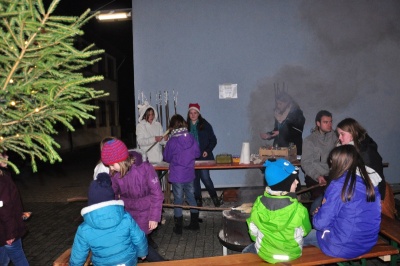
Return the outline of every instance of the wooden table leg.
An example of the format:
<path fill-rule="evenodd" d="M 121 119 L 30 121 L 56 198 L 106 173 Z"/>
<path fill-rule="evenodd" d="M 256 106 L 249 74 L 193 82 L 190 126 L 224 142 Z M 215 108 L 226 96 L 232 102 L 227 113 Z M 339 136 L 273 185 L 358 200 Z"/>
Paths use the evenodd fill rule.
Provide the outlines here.
<path fill-rule="evenodd" d="M 168 180 L 169 178 L 169 171 L 166 171 L 166 173 L 164 177 L 165 185 L 164 197 L 164 201 L 166 204 L 170 204 L 171 202 L 171 185 Z"/>

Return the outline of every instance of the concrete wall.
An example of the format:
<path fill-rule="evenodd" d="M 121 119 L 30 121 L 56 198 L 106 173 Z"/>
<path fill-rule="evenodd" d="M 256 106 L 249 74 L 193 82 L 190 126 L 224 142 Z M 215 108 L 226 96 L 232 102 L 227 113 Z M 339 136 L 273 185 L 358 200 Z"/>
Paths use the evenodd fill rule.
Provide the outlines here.
<path fill-rule="evenodd" d="M 155 91 L 178 91 L 177 112 L 186 117 L 188 102 L 199 102 L 202 114 L 213 126 L 218 139 L 215 154 L 222 153 L 240 154 L 242 142 L 250 141 L 252 153 L 257 153 L 259 146 L 271 143 L 259 139 L 259 132 L 273 129 L 274 83 L 285 85 L 304 111 L 306 122 L 303 138 L 307 136 L 314 125 L 315 114 L 321 109 L 330 110 L 334 115 L 334 126 L 344 117 L 353 117 L 359 121 L 376 141 L 384 161 L 390 163 L 389 168 L 385 169 L 385 175 L 390 182 L 399 182 L 400 167 L 397 161 L 399 149 L 399 92 L 400 46 L 399 3 L 395 1 L 345 1 L 239 0 L 133 0 L 134 77 L 136 94 L 142 90 L 148 98 L 151 92 L 153 106 Z M 213 171 L 212 176 L 217 187 L 261 185 L 264 179 L 258 170 L 244 171 Z M 218 85 L 224 83 L 238 83 L 238 98 L 230 100 L 218 99 Z"/>

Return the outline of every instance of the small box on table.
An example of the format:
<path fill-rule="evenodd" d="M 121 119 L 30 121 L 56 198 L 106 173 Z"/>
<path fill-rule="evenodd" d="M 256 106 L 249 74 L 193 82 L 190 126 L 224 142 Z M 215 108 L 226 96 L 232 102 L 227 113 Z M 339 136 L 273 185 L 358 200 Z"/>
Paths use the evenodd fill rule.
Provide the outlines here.
<path fill-rule="evenodd" d="M 219 164 L 231 164 L 232 162 L 232 155 L 230 154 L 218 154 L 216 157 L 216 163 Z"/>
<path fill-rule="evenodd" d="M 259 154 L 260 158 L 264 161 L 271 158 L 284 158 L 290 161 L 292 161 L 296 160 L 297 156 L 297 149 L 295 145 L 293 145 L 289 147 L 280 147 L 276 148 L 263 146 L 259 148 Z"/>

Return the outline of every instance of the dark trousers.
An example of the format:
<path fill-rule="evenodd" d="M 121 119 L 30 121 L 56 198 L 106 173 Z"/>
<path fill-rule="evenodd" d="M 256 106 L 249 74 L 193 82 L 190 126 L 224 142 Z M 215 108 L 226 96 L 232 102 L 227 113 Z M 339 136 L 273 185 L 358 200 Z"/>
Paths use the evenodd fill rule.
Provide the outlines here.
<path fill-rule="evenodd" d="M 313 200 L 317 199 L 318 198 L 322 195 L 323 195 L 326 188 L 326 186 L 320 186 L 322 187 L 317 187 L 311 190 L 310 191 L 311 195 L 310 199 Z M 318 184 L 318 182 L 313 179 L 309 176 L 305 176 L 305 183 L 307 188 Z M 328 180 L 326 176 L 325 178 L 328 183 Z"/>
<path fill-rule="evenodd" d="M 194 189 L 195 198 L 198 199 L 202 198 L 201 193 L 201 186 L 200 181 L 203 183 L 211 198 L 216 197 L 217 197 L 216 190 L 215 190 L 213 182 L 210 176 L 210 171 L 207 169 L 203 170 L 195 170 Z"/>

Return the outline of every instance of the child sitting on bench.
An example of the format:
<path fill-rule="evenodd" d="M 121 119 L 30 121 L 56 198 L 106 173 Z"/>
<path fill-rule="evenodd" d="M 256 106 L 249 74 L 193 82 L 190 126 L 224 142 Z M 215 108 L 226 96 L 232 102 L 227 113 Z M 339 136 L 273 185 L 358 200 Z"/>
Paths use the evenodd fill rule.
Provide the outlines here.
<path fill-rule="evenodd" d="M 91 249 L 92 255 L 91 259 L 94 265 L 128 265 L 132 266 L 137 264 L 138 257 L 144 259 L 148 252 L 148 246 L 146 237 L 144 233 L 133 219 L 129 213 L 125 211 L 123 200 L 114 200 L 114 192 L 111 186 L 111 180 L 109 174 L 105 173 L 99 173 L 96 180 L 93 180 L 89 188 L 88 199 L 88 206 L 82 209 L 81 213 L 83 217 L 84 221 L 78 228 L 73 245 L 69 265 L 72 266 L 83 266 Z"/>
<path fill-rule="evenodd" d="M 275 160 L 269 160 L 263 165 L 266 166 L 265 177 L 267 185 L 264 195 L 258 197 L 253 206 L 250 217 L 247 220 L 251 239 L 256 242 L 246 247 L 242 252 L 245 253 L 256 253 L 264 260 L 270 263 L 274 263 L 293 260 L 301 256 L 302 250 L 303 237 L 310 232 L 311 226 L 307 209 L 298 201 L 295 193 L 298 182 L 295 167 L 287 160 L 282 158 Z"/>
<path fill-rule="evenodd" d="M 304 245 L 310 244 L 319 247 L 323 253 L 329 256 L 349 259 L 354 258 L 369 252 L 377 242 L 380 229 L 381 215 L 380 192 L 379 194 L 378 185 L 380 178 L 368 173 L 361 157 L 353 145 L 345 145 L 334 148 L 330 153 L 329 158 L 331 182 L 327 188 L 321 206 L 314 211 L 313 222 L 314 228 L 304 240 Z"/>

